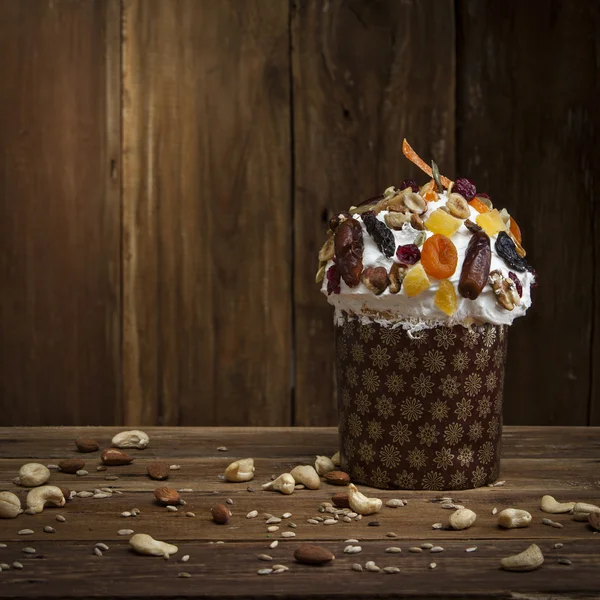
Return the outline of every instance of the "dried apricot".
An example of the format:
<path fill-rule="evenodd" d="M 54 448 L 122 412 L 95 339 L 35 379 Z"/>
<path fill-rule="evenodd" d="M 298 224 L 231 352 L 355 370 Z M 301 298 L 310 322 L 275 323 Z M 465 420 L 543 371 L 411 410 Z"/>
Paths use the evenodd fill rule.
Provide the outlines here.
<path fill-rule="evenodd" d="M 431 283 L 421 263 L 418 263 L 408 271 L 403 281 L 403 288 L 407 296 L 411 297 L 416 296 L 431 286 Z"/>
<path fill-rule="evenodd" d="M 522 244 L 522 236 L 521 231 L 518 225 L 512 216 L 510 218 L 510 230 L 513 235 L 519 243 L 520 244 Z"/>
<path fill-rule="evenodd" d="M 449 316 L 451 316 L 457 311 L 457 296 L 453 284 L 448 280 L 441 280 L 437 291 L 434 298 L 434 305 Z"/>
<path fill-rule="evenodd" d="M 456 270 L 458 259 L 458 255 L 456 247 L 452 241 L 444 235 L 440 234 L 435 234 L 425 241 L 421 253 L 421 263 L 424 269 L 427 274 L 438 279 L 446 279 L 452 276 Z"/>
<path fill-rule="evenodd" d="M 474 208 L 477 212 L 482 213 L 490 212 L 489 211 L 490 209 L 480 200 L 478 198 L 474 198 L 468 202 L 469 205 Z"/>

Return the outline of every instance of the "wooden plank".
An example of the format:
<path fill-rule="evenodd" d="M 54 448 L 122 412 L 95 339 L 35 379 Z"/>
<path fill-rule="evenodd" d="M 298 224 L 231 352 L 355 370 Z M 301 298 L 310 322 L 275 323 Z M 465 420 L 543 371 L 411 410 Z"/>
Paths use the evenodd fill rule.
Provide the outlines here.
<path fill-rule="evenodd" d="M 388 186 L 419 173 L 401 154 L 401 141 L 405 135 L 424 157 L 435 158 L 443 172 L 454 174 L 454 14 L 452 1 L 367 2 L 334 0 L 326 3 L 311 1 L 295 3 L 292 15 L 295 185 L 294 231 L 295 373 L 295 423 L 301 425 L 331 425 L 337 422 L 334 384 L 332 310 L 314 282 L 317 252 L 324 242 L 328 219 L 333 213 L 379 193 Z"/>
<path fill-rule="evenodd" d="M 509 424 L 588 425 L 591 371 L 592 316 L 594 311 L 594 277 L 598 265 L 594 263 L 593 190 L 599 124 L 597 106 L 600 99 L 600 84 L 597 77 L 596 40 L 600 19 L 599 5 L 594 2 L 565 3 L 557 1 L 548 2 L 542 11 L 533 3 L 485 3 L 469 0 L 458 4 L 457 104 L 458 116 L 457 152 L 458 172 L 475 180 L 480 191 L 488 191 L 499 207 L 506 206 L 521 226 L 528 255 L 541 277 L 531 313 L 511 329 L 505 392 L 505 420 Z M 563 223 L 566 197 L 570 222 L 580 224 L 576 235 Z"/>
<path fill-rule="evenodd" d="M 127 423 L 149 424 L 288 424 L 290 420 L 291 274 L 290 209 L 288 5 L 280 0 L 225 1 L 125 0 L 124 5 L 124 154 L 124 391 Z"/>
<path fill-rule="evenodd" d="M 26 3 L 0 1 L 0 104 L 0 182 L 0 279 L 3 297 L 0 306 L 0 422 L 4 424 L 99 424 L 121 422 L 120 377 L 120 83 L 120 10 L 118 0 Z"/>

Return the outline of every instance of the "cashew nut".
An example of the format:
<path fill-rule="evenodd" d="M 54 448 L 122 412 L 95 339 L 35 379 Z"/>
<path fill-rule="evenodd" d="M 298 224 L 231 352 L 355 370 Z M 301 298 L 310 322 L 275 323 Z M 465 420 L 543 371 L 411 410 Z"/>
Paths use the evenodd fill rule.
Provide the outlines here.
<path fill-rule="evenodd" d="M 143 449 L 147 447 L 149 443 L 149 437 L 145 432 L 138 430 L 130 430 L 116 434 L 112 439 L 112 445 L 119 448 L 134 448 Z"/>
<path fill-rule="evenodd" d="M 449 524 L 452 529 L 457 530 L 461 530 L 466 529 L 473 525 L 475 521 L 477 516 L 475 512 L 467 508 L 463 508 L 456 511 L 450 515 L 449 520 Z"/>
<path fill-rule="evenodd" d="M 353 511 L 361 515 L 369 515 L 374 513 L 381 509 L 382 505 L 382 500 L 375 498 L 368 498 L 357 489 L 355 485 L 351 483 L 348 487 L 348 497 L 350 506 Z"/>
<path fill-rule="evenodd" d="M 178 547 L 168 543 L 156 540 L 147 534 L 135 534 L 130 538 L 129 542 L 135 551 L 141 554 L 156 556 L 162 556 L 167 559 L 173 554 L 178 553 Z"/>
<path fill-rule="evenodd" d="M 322 476 L 331 471 L 335 470 L 335 466 L 332 460 L 328 456 L 317 455 L 315 463 L 315 469 L 318 475 Z"/>
<path fill-rule="evenodd" d="M 540 549 L 536 544 L 532 544 L 524 551 L 518 554 L 506 557 L 501 560 L 501 567 L 506 570 L 511 571 L 518 571 L 522 572 L 527 571 L 532 571 L 540 567 L 544 561 L 543 555 Z"/>
<path fill-rule="evenodd" d="M 14 494 L 10 492 L 0 492 L 0 518 L 14 518 L 23 512 L 19 498 Z"/>
<path fill-rule="evenodd" d="M 226 469 L 224 475 L 226 481 L 233 482 L 243 482 L 253 480 L 255 470 L 253 458 L 245 458 L 231 463 Z"/>
<path fill-rule="evenodd" d="M 291 470 L 290 474 L 291 474 L 297 484 L 303 484 L 307 488 L 313 490 L 319 489 L 321 481 L 314 467 L 307 465 L 300 465 Z"/>
<path fill-rule="evenodd" d="M 263 490 L 271 490 L 278 491 L 284 494 L 288 495 L 293 493 L 296 483 L 294 477 L 289 473 L 284 473 L 278 477 L 274 480 L 262 485 Z"/>
<path fill-rule="evenodd" d="M 28 493 L 26 502 L 29 510 L 34 514 L 41 513 L 43 510 L 45 505 L 49 503 L 55 506 L 65 506 L 65 498 L 60 488 L 56 486 L 41 486 L 33 489 Z"/>
<path fill-rule="evenodd" d="M 588 522 L 590 513 L 584 512 L 576 512 L 574 513 L 573 514 L 573 520 L 579 522 Z"/>
<path fill-rule="evenodd" d="M 573 509 L 573 514 L 582 513 L 588 514 L 594 512 L 600 512 L 600 507 L 588 503 L 578 502 L 574 504 Z"/>
<path fill-rule="evenodd" d="M 541 500 L 541 510 L 547 513 L 556 514 L 566 513 L 572 510 L 575 504 L 574 502 L 570 502 L 562 503 L 556 501 L 554 497 L 549 495 L 544 495 Z"/>
<path fill-rule="evenodd" d="M 520 528 L 529 526 L 532 520 L 532 516 L 529 512 L 519 509 L 509 508 L 500 512 L 497 518 L 497 522 L 500 527 L 507 528 Z"/>
<path fill-rule="evenodd" d="M 27 463 L 20 468 L 19 475 L 15 482 L 19 485 L 27 487 L 35 487 L 43 484 L 47 482 L 51 474 L 49 469 L 44 465 L 37 463 Z"/>
<path fill-rule="evenodd" d="M 335 466 L 339 466 L 341 465 L 340 458 L 340 454 L 338 450 L 331 458 L 331 460 Z"/>

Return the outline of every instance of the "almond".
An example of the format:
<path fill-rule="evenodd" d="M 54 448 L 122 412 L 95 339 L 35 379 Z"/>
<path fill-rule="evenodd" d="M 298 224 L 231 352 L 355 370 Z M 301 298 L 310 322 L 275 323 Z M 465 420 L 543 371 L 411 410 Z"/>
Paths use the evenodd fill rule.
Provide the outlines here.
<path fill-rule="evenodd" d="M 335 559 L 335 556 L 330 551 L 323 547 L 311 544 L 303 544 L 297 548 L 294 553 L 294 558 L 300 563 L 312 565 L 323 565 Z"/>
<path fill-rule="evenodd" d="M 350 508 L 349 499 L 349 495 L 346 493 L 337 493 L 332 496 L 331 501 L 336 507 L 341 508 Z"/>
<path fill-rule="evenodd" d="M 74 474 L 85 467 L 85 463 L 82 459 L 76 458 L 61 460 L 58 464 L 60 470 L 66 473 Z"/>
<path fill-rule="evenodd" d="M 154 495 L 157 501 L 165 505 L 172 505 L 180 503 L 180 497 L 178 492 L 174 489 L 166 487 L 162 487 L 154 489 Z"/>
<path fill-rule="evenodd" d="M 215 504 L 211 509 L 212 518 L 215 523 L 220 524 L 226 524 L 229 520 L 231 514 L 228 508 L 223 504 Z"/>
<path fill-rule="evenodd" d="M 96 451 L 99 449 L 99 445 L 94 439 L 82 437 L 75 440 L 75 444 L 78 450 L 83 453 L 87 453 Z"/>
<path fill-rule="evenodd" d="M 169 465 L 165 463 L 159 462 L 152 462 L 147 465 L 147 473 L 151 479 L 158 480 L 165 480 L 169 477 L 170 471 Z"/>
<path fill-rule="evenodd" d="M 101 460 L 103 464 L 111 466 L 124 465 L 129 464 L 135 459 L 126 453 L 120 450 L 114 448 L 104 449 L 101 455 Z"/>
<path fill-rule="evenodd" d="M 348 485 L 350 482 L 350 476 L 346 473 L 342 471 L 332 471 L 325 474 L 324 477 L 328 482 L 334 485 Z"/>

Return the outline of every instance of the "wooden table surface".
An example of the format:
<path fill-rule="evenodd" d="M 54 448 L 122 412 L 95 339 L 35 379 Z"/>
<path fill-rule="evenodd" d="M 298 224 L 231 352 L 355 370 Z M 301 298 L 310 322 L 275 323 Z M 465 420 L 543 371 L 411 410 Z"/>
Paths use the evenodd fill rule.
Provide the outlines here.
<path fill-rule="evenodd" d="M 108 486 L 123 493 L 100 499 L 76 497 L 61 508 L 46 508 L 42 514 L 0 520 L 0 563 L 22 562 L 23 570 L 11 569 L 0 573 L 0 597 L 25 598 L 143 598 L 224 597 L 351 598 L 395 597 L 408 598 L 600 598 L 600 538 L 587 523 L 573 521 L 569 514 L 547 515 L 539 509 L 542 494 L 553 494 L 558 500 L 600 503 L 600 428 L 559 428 L 505 427 L 500 486 L 450 493 L 361 489 L 384 500 L 392 498 L 409 499 L 406 507 L 382 509 L 376 516 L 330 526 L 309 524 L 306 519 L 320 515 L 318 506 L 342 489 L 323 482 L 319 491 L 300 490 L 289 496 L 261 490 L 261 484 L 299 464 L 313 464 L 316 454 L 332 455 L 337 449 L 337 431 L 332 428 L 147 428 L 151 441 L 147 450 L 130 450 L 136 458 L 134 464 L 97 471 L 100 453 L 80 454 L 74 450 L 73 439 L 83 435 L 94 437 L 106 448 L 118 428 L 0 428 L 0 489 L 14 491 L 24 500 L 27 491 L 11 483 L 23 463 L 35 461 L 51 465 L 66 457 L 83 457 L 90 474 L 84 477 L 53 471 L 50 482 L 79 492 Z M 178 545 L 180 551 L 169 560 L 133 554 L 127 539 L 116 532 L 126 527 Z M 431 500 L 446 494 L 477 513 L 477 521 L 468 531 L 432 530 L 432 523 L 447 522 L 450 512 Z M 527 574 L 500 570 L 500 558 L 523 550 L 534 541 L 546 556 L 543 567 Z M 315 542 L 331 550 L 337 559 L 322 568 L 296 564 L 292 553 L 302 542 Z M 499 530 L 492 508 L 516 507 L 532 512 L 533 524 L 525 529 Z M 254 457 L 257 477 L 250 483 L 226 483 L 218 478 L 231 460 Z M 172 513 L 155 503 L 152 491 L 162 485 L 194 491 L 181 493 L 187 505 Z M 158 458 L 179 466 L 164 483 L 148 479 L 146 464 Z M 211 522 L 210 506 L 230 498 L 233 516 L 226 526 Z M 353 572 L 351 565 L 372 560 L 380 567 L 399 566 L 400 574 Z M 293 517 L 281 523 L 279 531 L 268 534 L 263 512 L 279 516 L 290 511 Z M 442 553 L 409 553 L 408 548 L 427 542 L 444 547 Z M 287 565 L 290 571 L 260 577 L 256 571 L 276 563 Z M 342 553 L 347 538 L 359 539 L 363 552 L 353 555 Z M 103 556 L 96 556 L 92 550 L 98 541 L 111 547 Z M 135 506 L 142 512 L 136 517 L 124 518 L 119 515 Z M 546 516 L 565 525 L 558 529 L 541 523 Z M 274 563 L 259 561 L 257 554 L 271 554 Z M 385 553 L 389 546 L 400 546 L 401 554 Z M 26 527 L 35 532 L 25 537 L 16 533 Z M 260 516 L 247 520 L 247 512 L 256 509 Z M 283 531 L 294 531 L 296 538 L 282 538 Z M 54 527 L 57 533 L 43 533 L 46 525 Z M 21 552 L 27 546 L 35 548 L 34 555 Z M 58 513 L 67 518 L 65 523 L 55 521 Z M 572 565 L 559 564 L 559 558 L 568 558 Z M 280 540 L 275 550 L 268 547 L 273 540 Z M 185 564 L 179 560 L 186 554 L 191 557 Z M 185 511 L 194 511 L 195 517 L 185 517 Z M 390 531 L 399 536 L 395 539 L 385 536 Z M 475 546 L 477 551 L 466 553 L 466 548 Z M 375 519 L 381 526 L 368 526 Z"/>

